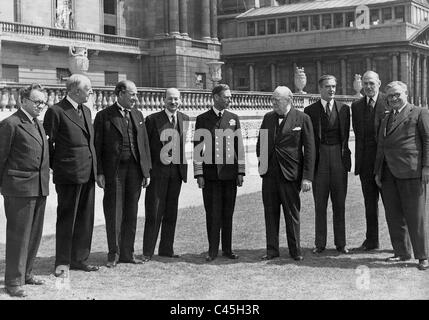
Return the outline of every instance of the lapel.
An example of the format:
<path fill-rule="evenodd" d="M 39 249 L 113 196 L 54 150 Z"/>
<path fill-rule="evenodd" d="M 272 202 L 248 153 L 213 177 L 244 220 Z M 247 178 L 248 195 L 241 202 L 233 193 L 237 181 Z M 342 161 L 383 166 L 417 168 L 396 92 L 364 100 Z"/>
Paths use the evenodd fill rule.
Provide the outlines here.
<path fill-rule="evenodd" d="M 318 133 L 319 141 L 321 138 L 321 119 L 322 115 L 325 111 L 323 106 L 321 102 L 321 100 L 319 100 L 318 103 L 318 105 L 315 109 L 316 114 L 316 118 L 318 122 Z"/>
<path fill-rule="evenodd" d="M 230 128 L 229 127 L 229 120 L 232 118 L 227 110 L 224 110 L 220 123 L 219 128 L 224 129 Z"/>
<path fill-rule="evenodd" d="M 183 116 L 178 110 L 176 114 L 177 116 L 177 123 L 179 130 L 179 134 L 182 138 L 183 134 Z"/>
<path fill-rule="evenodd" d="M 285 123 L 282 129 L 282 131 L 277 134 L 275 138 L 276 141 L 283 136 L 288 132 L 290 132 L 295 126 L 297 119 L 296 113 L 294 112 L 297 112 L 292 106 L 286 117 L 284 121 L 285 121 Z M 276 119 L 277 119 L 277 117 L 273 117 Z"/>
<path fill-rule="evenodd" d="M 336 101 L 334 99 L 334 107 L 337 111 L 338 118 L 339 122 L 341 138 L 343 141 L 343 136 L 344 120 L 340 111 L 342 107 L 342 105 L 339 107 Z"/>
<path fill-rule="evenodd" d="M 140 128 L 140 124 L 138 118 L 137 120 L 137 116 L 136 112 L 140 112 L 133 108 L 130 111 L 130 116 L 131 120 L 133 123 L 137 133 L 137 137 L 139 136 Z"/>
<path fill-rule="evenodd" d="M 387 135 L 391 134 L 405 119 L 407 119 L 408 114 L 411 112 L 411 109 L 409 104 L 407 104 L 401 112 L 397 116 L 396 121 L 393 123 L 391 128 L 389 132 L 387 132 Z"/>
<path fill-rule="evenodd" d="M 121 122 L 122 116 L 118 108 L 118 106 L 115 102 L 112 106 L 108 107 L 109 109 L 108 117 L 114 126 L 119 132 L 122 136 L 125 134 L 122 130 L 122 124 Z"/>
<path fill-rule="evenodd" d="M 43 147 L 42 132 L 37 130 L 34 125 L 23 112 L 19 108 L 19 115 L 21 122 L 21 127 L 31 136 Z"/>
<path fill-rule="evenodd" d="M 66 99 L 64 97 L 63 102 L 63 106 L 64 114 L 74 123 L 78 126 L 85 132 L 87 133 L 87 130 L 83 124 L 72 104 Z M 87 115 L 85 115 L 85 118 L 87 118 Z M 81 109 L 85 110 L 85 108 L 83 108 Z"/>
<path fill-rule="evenodd" d="M 156 127 L 158 131 L 159 137 L 162 137 L 162 134 L 163 130 L 169 127 L 170 122 L 166 113 L 165 110 L 161 110 L 155 118 L 156 123 Z"/>

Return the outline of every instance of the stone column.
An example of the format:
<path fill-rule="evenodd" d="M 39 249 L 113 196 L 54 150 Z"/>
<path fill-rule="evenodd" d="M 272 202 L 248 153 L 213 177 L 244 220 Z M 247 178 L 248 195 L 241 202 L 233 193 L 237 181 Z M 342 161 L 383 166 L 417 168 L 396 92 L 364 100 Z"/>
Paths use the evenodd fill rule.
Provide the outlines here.
<path fill-rule="evenodd" d="M 270 66 L 271 70 L 270 68 L 271 74 L 271 86 L 273 92 L 276 87 L 276 67 L 275 63 L 271 63 Z"/>
<path fill-rule="evenodd" d="M 319 79 L 322 75 L 322 64 L 320 60 L 317 60 L 316 63 L 316 70 L 317 74 L 316 81 L 317 83 Z M 318 87 L 318 82 L 316 85 L 317 89 Z"/>
<path fill-rule="evenodd" d="M 392 79 L 393 81 L 398 80 L 398 58 L 397 54 L 392 54 Z"/>
<path fill-rule="evenodd" d="M 169 0 L 164 0 L 163 13 L 164 29 L 164 33 L 167 37 L 169 33 Z"/>
<path fill-rule="evenodd" d="M 428 108 L 427 107 L 427 84 L 428 86 L 427 79 L 427 57 L 428 56 L 424 55 L 422 57 L 422 90 L 421 88 L 422 95 L 421 93 L 422 99 L 422 107 Z"/>
<path fill-rule="evenodd" d="M 2 31 L 0 29 L 0 82 L 3 78 L 2 68 L 2 64 L 1 61 L 3 61 L 2 58 L 2 44 L 1 35 Z M 0 93 L 0 100 L 1 98 L 1 91 Z"/>
<path fill-rule="evenodd" d="M 170 36 L 175 37 L 179 36 L 180 35 L 179 22 L 179 1 L 177 0 L 169 0 L 169 32 Z"/>
<path fill-rule="evenodd" d="M 248 64 L 249 70 L 249 89 L 250 91 L 254 91 L 255 89 L 255 78 L 254 65 L 255 64 L 252 63 Z"/>
<path fill-rule="evenodd" d="M 226 70 L 226 78 L 227 82 L 232 90 L 233 90 L 235 86 L 234 85 L 233 66 L 234 65 L 227 65 Z"/>
<path fill-rule="evenodd" d="M 201 0 L 202 11 L 201 14 L 201 23 L 202 23 L 201 27 L 202 35 L 202 39 L 205 41 L 211 41 L 210 30 L 210 0 Z"/>
<path fill-rule="evenodd" d="M 400 53 L 400 80 L 408 85 L 409 83 L 409 71 L 410 67 L 409 62 L 409 56 L 408 52 L 404 52 Z"/>
<path fill-rule="evenodd" d="M 155 12 L 154 10 L 155 18 L 155 38 L 162 38 L 168 35 L 168 20 L 166 25 L 165 21 L 168 17 L 169 16 L 165 16 L 165 10 L 164 5 L 167 0 L 163 0 L 163 4 L 155 6 Z"/>
<path fill-rule="evenodd" d="M 188 10 L 187 5 L 188 7 L 188 1 L 186 0 L 179 0 L 179 9 L 180 21 L 179 25 L 180 29 L 180 34 L 184 37 L 189 37 L 188 32 L 188 26 L 187 22 L 188 18 Z"/>
<path fill-rule="evenodd" d="M 370 70 L 374 70 L 372 68 L 372 61 L 371 57 L 368 57 L 367 55 L 366 60 L 366 71 Z"/>
<path fill-rule="evenodd" d="M 126 36 L 126 22 L 124 16 L 124 5 L 125 1 L 123 0 L 121 0 L 117 2 L 117 35 L 120 36 Z"/>
<path fill-rule="evenodd" d="M 211 37 L 213 41 L 217 42 L 219 41 L 218 36 L 217 12 L 217 0 L 210 0 L 210 11 L 211 31 Z"/>
<path fill-rule="evenodd" d="M 415 79 L 414 84 L 415 84 L 414 88 L 415 96 L 415 100 L 414 100 L 416 105 L 420 105 L 421 103 L 421 77 L 420 58 L 420 54 L 417 53 L 416 55 L 415 64 Z"/>
<path fill-rule="evenodd" d="M 346 61 L 345 59 L 341 59 L 340 65 L 341 71 L 340 69 L 341 75 L 341 93 L 342 95 L 346 95 L 347 91 L 347 78 L 346 73 L 347 75 L 346 65 Z"/>

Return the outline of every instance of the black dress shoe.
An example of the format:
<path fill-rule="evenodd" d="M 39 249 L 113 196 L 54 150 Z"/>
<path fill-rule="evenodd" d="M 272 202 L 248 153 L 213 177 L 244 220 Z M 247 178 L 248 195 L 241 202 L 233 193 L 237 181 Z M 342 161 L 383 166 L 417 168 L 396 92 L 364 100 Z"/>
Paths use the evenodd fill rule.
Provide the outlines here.
<path fill-rule="evenodd" d="M 143 262 L 144 261 L 135 258 L 134 259 L 126 260 L 120 260 L 117 262 L 121 263 L 136 264 L 142 264 Z"/>
<path fill-rule="evenodd" d="M 6 288 L 5 289 L 8 294 L 13 297 L 18 297 L 23 298 L 21 297 L 26 297 L 27 295 L 24 289 L 23 290 L 21 286 L 6 286 Z"/>
<path fill-rule="evenodd" d="M 260 259 L 265 260 L 271 260 L 275 258 L 279 257 L 279 255 L 274 255 L 268 254 L 266 255 L 265 255 Z"/>
<path fill-rule="evenodd" d="M 75 263 L 70 265 L 70 270 L 79 270 L 87 272 L 98 271 L 100 267 L 83 263 Z"/>
<path fill-rule="evenodd" d="M 322 253 L 322 252 L 326 249 L 321 247 L 317 247 L 313 249 L 312 252 L 314 254 Z"/>
<path fill-rule="evenodd" d="M 230 253 L 222 253 L 222 256 L 227 257 L 229 259 L 238 259 L 239 257 L 238 255 L 232 252 Z"/>
<path fill-rule="evenodd" d="M 428 269 L 429 268 L 429 264 L 427 259 L 420 259 L 418 264 L 417 267 L 418 269 L 423 271 Z"/>
<path fill-rule="evenodd" d="M 32 277 L 30 278 L 25 280 L 25 284 L 30 285 L 44 285 L 45 283 L 45 281 L 40 279 L 34 278 L 36 277 Z"/>
<path fill-rule="evenodd" d="M 180 256 L 176 254 L 158 254 L 159 256 L 173 258 L 179 258 Z"/>
<path fill-rule="evenodd" d="M 387 262 L 401 262 L 408 261 L 412 258 L 408 257 L 405 257 L 399 256 L 394 255 L 396 256 L 389 257 L 384 260 Z"/>
<path fill-rule="evenodd" d="M 348 254 L 349 252 L 349 250 L 345 247 L 337 247 L 336 250 L 340 253 L 344 254 Z"/>
<path fill-rule="evenodd" d="M 113 268 L 117 266 L 117 261 L 115 260 L 111 261 L 108 261 L 106 265 L 108 268 Z"/>
<path fill-rule="evenodd" d="M 210 262 L 216 259 L 214 258 L 216 257 L 213 257 L 209 255 L 207 256 L 206 256 L 205 260 L 208 262 Z"/>
<path fill-rule="evenodd" d="M 57 265 L 54 272 L 55 277 L 66 278 L 69 276 L 69 266 L 67 265 Z"/>
<path fill-rule="evenodd" d="M 148 262 L 150 261 L 152 257 L 151 256 L 147 256 L 143 255 L 142 260 L 143 263 Z"/>
<path fill-rule="evenodd" d="M 297 256 L 292 256 L 292 258 L 296 261 L 302 261 L 303 260 L 303 256 L 299 255 L 295 255 Z"/>

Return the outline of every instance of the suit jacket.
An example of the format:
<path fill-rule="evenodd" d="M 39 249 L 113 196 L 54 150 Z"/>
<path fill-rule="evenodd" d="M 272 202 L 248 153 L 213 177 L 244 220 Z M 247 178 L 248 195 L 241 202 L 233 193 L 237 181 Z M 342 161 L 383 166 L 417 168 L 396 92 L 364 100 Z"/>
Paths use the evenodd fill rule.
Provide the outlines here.
<path fill-rule="evenodd" d="M 24 197 L 47 196 L 49 192 L 49 158 L 48 145 L 43 127 L 39 123 L 39 129 L 38 131 L 21 109 L 4 120 L 0 123 L 0 183 L 1 191 L 4 196 L 19 197 Z"/>
<path fill-rule="evenodd" d="M 165 110 L 149 115 L 146 119 L 146 127 L 148 132 L 152 162 L 151 177 L 169 177 L 169 165 L 163 163 L 160 158 L 161 150 L 167 143 L 167 141 L 161 141 L 162 132 L 166 129 L 171 129 L 169 120 Z M 184 113 L 177 111 L 177 123 L 179 134 L 179 139 L 180 143 L 177 147 L 179 152 L 177 162 L 180 162 L 179 167 L 182 180 L 185 182 L 187 181 L 187 173 L 188 167 L 185 155 L 186 155 L 184 149 L 186 140 L 186 136 L 189 126 L 189 117 Z"/>
<path fill-rule="evenodd" d="M 352 111 L 352 124 L 355 136 L 355 175 L 358 175 L 360 172 L 362 164 L 363 153 L 365 134 L 364 129 L 365 125 L 364 120 L 364 113 L 367 106 L 367 97 L 365 96 L 360 99 L 352 103 L 351 107 Z M 386 103 L 386 99 L 385 94 L 379 93 L 377 100 L 375 104 L 375 117 L 374 121 L 375 135 L 375 142 L 378 138 L 378 133 L 381 122 L 385 115 L 385 112 L 389 109 Z"/>
<path fill-rule="evenodd" d="M 261 125 L 256 148 L 257 155 L 260 160 L 260 173 L 262 177 L 270 174 L 277 174 L 271 171 L 269 165 L 275 156 L 277 160 L 281 171 L 285 179 L 289 181 L 301 181 L 302 178 L 312 181 L 314 173 L 315 151 L 314 135 L 311 120 L 309 116 L 302 112 L 297 110 L 292 107 L 289 112 L 286 118 L 285 123 L 280 132 L 277 132 L 279 118 L 276 112 L 272 111 L 267 113 L 264 117 Z"/>
<path fill-rule="evenodd" d="M 97 174 L 103 174 L 107 182 L 111 182 L 115 179 L 119 166 L 121 153 L 123 145 L 123 138 L 128 132 L 123 132 L 123 128 L 121 123 L 123 117 L 116 102 L 114 104 L 98 112 L 94 121 L 94 128 L 95 136 L 94 140 L 97 162 Z M 133 123 L 136 130 L 137 150 L 139 157 L 139 164 L 144 178 L 148 178 L 151 165 L 149 142 L 143 115 L 141 112 L 133 108 L 130 112 L 130 118 Z"/>
<path fill-rule="evenodd" d="M 341 152 L 342 162 L 344 167 L 347 172 L 351 170 L 351 152 L 348 146 L 348 143 L 350 131 L 350 108 L 349 106 L 338 101 L 334 101 L 334 107 L 336 108 L 339 120 L 340 127 L 341 143 Z M 315 139 L 316 155 L 315 168 L 317 168 L 319 159 L 320 142 L 321 138 L 321 118 L 323 113 L 325 113 L 321 100 L 319 100 L 314 103 L 308 106 L 303 111 L 310 116 L 312 122 Z"/>
<path fill-rule="evenodd" d="M 379 132 L 377 153 L 375 167 L 375 173 L 381 177 L 384 162 L 386 162 L 391 172 L 397 178 L 402 179 L 421 178 L 422 166 L 429 166 L 429 111 L 411 104 L 407 104 L 399 115 L 389 131 L 387 131 L 387 123 L 390 115 L 385 117 L 382 121 Z"/>
<path fill-rule="evenodd" d="M 196 117 L 195 130 L 206 129 L 206 132 L 201 132 L 203 136 L 194 135 L 194 140 L 195 144 L 194 149 L 194 177 L 202 176 L 206 179 L 211 180 L 232 180 L 236 179 L 238 174 L 245 175 L 245 158 L 239 118 L 237 115 L 226 110 L 223 113 L 219 126 L 217 126 L 218 119 L 212 108 Z M 216 138 L 216 130 L 218 130 L 218 135 Z M 205 136 L 205 134 L 210 133 L 210 136 Z M 224 134 L 222 137 L 219 133 Z M 203 161 L 199 161 L 202 157 Z M 199 151 L 202 151 L 196 155 Z"/>
<path fill-rule="evenodd" d="M 90 178 L 95 180 L 97 174 L 96 155 L 94 145 L 94 134 L 90 110 L 87 106 L 83 106 L 83 112 L 85 120 L 85 125 L 82 124 L 77 113 L 72 105 L 66 98 L 49 108 L 46 112 L 43 124 L 48 138 L 50 157 L 50 166 L 53 170 L 53 181 L 57 184 L 82 184 L 88 182 Z"/>

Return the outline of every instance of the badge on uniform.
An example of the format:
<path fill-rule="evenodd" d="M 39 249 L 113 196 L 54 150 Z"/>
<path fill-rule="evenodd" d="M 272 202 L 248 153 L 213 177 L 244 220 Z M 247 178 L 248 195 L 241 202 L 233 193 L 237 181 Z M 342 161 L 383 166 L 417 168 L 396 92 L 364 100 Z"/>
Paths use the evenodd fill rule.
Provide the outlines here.
<path fill-rule="evenodd" d="M 236 124 L 236 123 L 235 119 L 231 119 L 229 122 L 230 127 L 231 126 L 235 126 Z"/>

